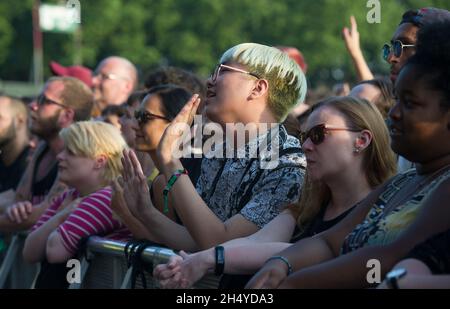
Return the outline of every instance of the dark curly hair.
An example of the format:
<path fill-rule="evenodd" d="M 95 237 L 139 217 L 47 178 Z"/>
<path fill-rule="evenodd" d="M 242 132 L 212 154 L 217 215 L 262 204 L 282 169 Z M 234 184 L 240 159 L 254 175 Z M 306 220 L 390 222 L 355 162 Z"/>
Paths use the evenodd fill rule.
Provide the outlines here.
<path fill-rule="evenodd" d="M 441 105 L 446 112 L 450 107 L 450 35 L 450 21 L 445 21 L 443 22 L 436 22 L 421 28 L 418 35 L 416 54 L 408 60 L 407 65 L 414 65 L 417 70 L 419 70 L 418 74 L 427 81 L 430 86 L 439 91 L 442 92 L 443 98 Z"/>

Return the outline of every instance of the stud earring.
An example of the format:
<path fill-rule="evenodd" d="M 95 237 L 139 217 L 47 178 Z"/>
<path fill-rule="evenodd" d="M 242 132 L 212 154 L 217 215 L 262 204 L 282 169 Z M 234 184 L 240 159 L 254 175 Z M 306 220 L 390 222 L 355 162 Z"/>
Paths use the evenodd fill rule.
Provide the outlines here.
<path fill-rule="evenodd" d="M 355 147 L 354 151 L 355 153 L 359 153 L 360 152 L 360 148 Z"/>

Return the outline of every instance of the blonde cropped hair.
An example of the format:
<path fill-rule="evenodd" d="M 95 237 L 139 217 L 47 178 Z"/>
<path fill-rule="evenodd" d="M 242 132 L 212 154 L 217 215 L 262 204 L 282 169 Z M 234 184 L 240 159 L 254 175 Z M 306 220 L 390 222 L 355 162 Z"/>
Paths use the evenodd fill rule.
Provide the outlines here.
<path fill-rule="evenodd" d="M 307 90 L 307 85 L 305 76 L 298 64 L 285 53 L 274 47 L 253 43 L 244 43 L 235 46 L 226 51 L 220 59 L 220 63 L 235 62 L 245 66 L 248 70 L 269 82 L 269 94 L 268 105 L 277 121 L 283 122 L 292 108 L 304 101 Z"/>
<path fill-rule="evenodd" d="M 94 159 L 102 155 L 106 156 L 107 162 L 102 176 L 107 185 L 120 174 L 122 170 L 122 165 L 121 161 L 123 150 L 128 148 L 126 143 L 120 132 L 117 128 L 110 124 L 98 121 L 81 121 L 75 123 L 68 127 L 61 130 L 60 135 L 64 142 L 67 149 L 75 155 Z"/>

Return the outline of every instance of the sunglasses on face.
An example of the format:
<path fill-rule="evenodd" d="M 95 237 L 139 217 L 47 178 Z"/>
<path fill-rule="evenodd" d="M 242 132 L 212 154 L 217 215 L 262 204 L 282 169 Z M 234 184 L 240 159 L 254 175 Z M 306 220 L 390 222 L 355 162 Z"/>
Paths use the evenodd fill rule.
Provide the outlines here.
<path fill-rule="evenodd" d="M 40 106 L 54 104 L 54 105 L 58 105 L 65 108 L 68 107 L 63 104 L 50 99 L 49 98 L 44 95 L 46 94 L 42 94 L 38 96 L 37 101 L 37 105 Z"/>
<path fill-rule="evenodd" d="M 261 78 L 259 76 L 255 74 L 241 69 L 235 68 L 234 67 L 222 64 L 218 64 L 220 65 L 217 65 L 213 73 L 210 78 L 211 78 L 212 81 L 215 82 L 220 74 L 220 72 L 231 71 L 246 74 L 253 76 L 259 79 Z"/>
<path fill-rule="evenodd" d="M 331 131 L 339 131 L 339 130 L 355 132 L 359 132 L 361 130 L 352 129 L 348 128 L 344 128 L 329 126 L 325 124 L 320 124 L 313 127 L 307 131 L 300 134 L 300 138 L 301 144 L 302 146 L 306 141 L 309 138 L 314 145 L 318 145 L 322 143 L 324 141 L 325 137 L 326 134 Z"/>
<path fill-rule="evenodd" d="M 384 44 L 383 49 L 383 59 L 387 61 L 390 54 L 393 53 L 395 57 L 399 58 L 402 54 L 403 50 L 403 48 L 411 47 L 415 47 L 415 45 L 411 44 L 404 44 L 399 40 L 395 40 L 392 45 L 386 44 Z"/>
<path fill-rule="evenodd" d="M 136 110 L 134 114 L 135 118 L 137 121 L 139 125 L 143 125 L 147 123 L 149 121 L 155 119 L 161 119 L 169 122 L 172 121 L 163 116 L 153 114 L 145 110 Z"/>

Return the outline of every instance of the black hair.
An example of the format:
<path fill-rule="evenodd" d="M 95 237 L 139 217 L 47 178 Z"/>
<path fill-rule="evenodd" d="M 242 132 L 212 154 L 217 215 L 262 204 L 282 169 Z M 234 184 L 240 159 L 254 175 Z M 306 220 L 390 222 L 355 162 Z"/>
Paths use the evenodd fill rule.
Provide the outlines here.
<path fill-rule="evenodd" d="M 145 88 L 150 89 L 156 86 L 168 84 L 176 85 L 182 87 L 186 89 L 190 92 L 199 94 L 201 99 L 205 98 L 206 94 L 206 83 L 203 81 L 193 73 L 177 67 L 166 66 L 168 67 L 161 67 L 154 71 L 150 73 L 147 77 L 145 81 Z"/>
<path fill-rule="evenodd" d="M 192 94 L 184 88 L 171 84 L 162 85 L 156 86 L 152 88 L 148 91 L 148 95 L 156 95 L 160 98 L 164 111 L 165 115 L 169 120 L 173 120 L 189 100 L 191 98 Z"/>
<path fill-rule="evenodd" d="M 434 89 L 442 92 L 443 99 L 441 103 L 442 108 L 446 111 L 450 108 L 450 42 L 450 21 L 432 23 L 424 27 L 419 31 L 417 43 L 416 54 L 409 59 L 406 65 L 413 65 L 418 71 L 419 76 L 426 78 L 427 83 Z"/>

